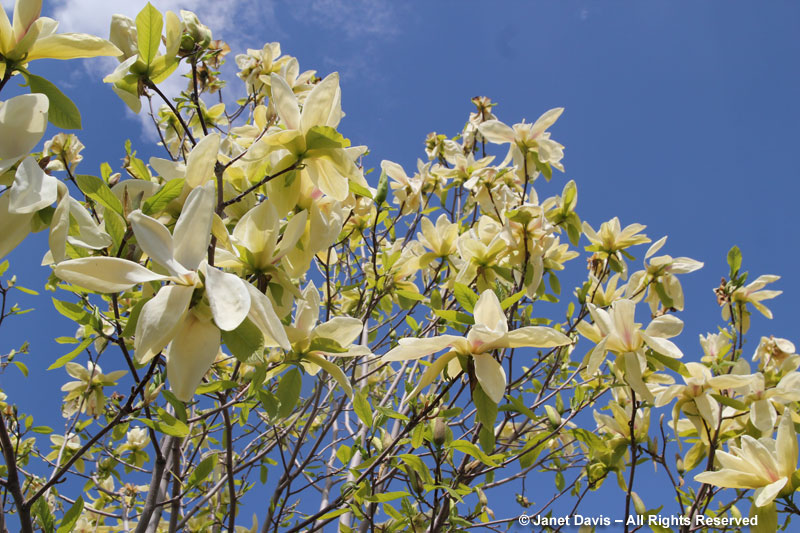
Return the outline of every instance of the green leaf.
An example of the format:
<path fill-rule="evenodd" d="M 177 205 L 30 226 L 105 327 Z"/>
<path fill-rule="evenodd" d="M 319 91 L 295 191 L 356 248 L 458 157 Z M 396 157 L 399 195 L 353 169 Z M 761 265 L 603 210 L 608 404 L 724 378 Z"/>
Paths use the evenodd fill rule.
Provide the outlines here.
<path fill-rule="evenodd" d="M 142 208 L 142 212 L 147 215 L 151 215 L 161 213 L 171 201 L 180 196 L 185 180 L 182 178 L 170 180 L 145 202 Z"/>
<path fill-rule="evenodd" d="M 72 532 L 82 513 L 84 506 L 84 502 L 83 497 L 79 496 L 72 507 L 66 512 L 57 530 L 57 533 L 68 533 Z"/>
<path fill-rule="evenodd" d="M 370 190 L 358 184 L 351 180 L 349 180 L 348 183 L 349 191 L 354 193 L 356 196 L 360 196 L 372 199 L 372 194 Z"/>
<path fill-rule="evenodd" d="M 445 310 L 433 309 L 433 312 L 438 316 L 450 322 L 465 324 L 474 324 L 474 317 L 465 313 L 454 311 L 456 310 Z"/>
<path fill-rule="evenodd" d="M 54 298 L 52 300 L 57 311 L 64 316 L 82 325 L 87 325 L 91 320 L 92 316 L 80 305 L 69 302 L 58 300 Z"/>
<path fill-rule="evenodd" d="M 302 384 L 302 378 L 300 372 L 295 368 L 290 368 L 281 378 L 276 392 L 280 403 L 278 414 L 279 418 L 285 418 L 291 414 L 300 396 Z"/>
<path fill-rule="evenodd" d="M 474 444 L 468 441 L 462 440 L 453 440 L 447 447 L 460 451 L 477 459 L 488 466 L 494 467 L 498 465 L 486 454 L 482 451 Z"/>
<path fill-rule="evenodd" d="M 213 472 L 214 467 L 217 463 L 217 454 L 215 453 L 203 459 L 192 472 L 187 481 L 188 487 L 193 487 L 199 484 Z"/>
<path fill-rule="evenodd" d="M 160 12 L 148 2 L 146 6 L 140 11 L 136 18 L 137 35 L 137 39 L 139 55 L 144 62 L 149 66 L 158 53 L 163 25 L 163 18 Z"/>
<path fill-rule="evenodd" d="M 380 207 L 387 198 L 388 190 L 388 175 L 383 169 L 380 175 L 377 189 L 376 194 L 374 198 L 376 205 Z"/>
<path fill-rule="evenodd" d="M 50 434 L 53 432 L 52 428 L 51 428 L 47 426 L 36 426 L 31 428 L 31 429 L 34 433 L 43 434 Z"/>
<path fill-rule="evenodd" d="M 59 368 L 63 366 L 74 359 L 95 340 L 91 337 L 83 340 L 77 347 L 67 354 L 60 357 L 46 369 L 49 370 L 47 371 Z"/>
<path fill-rule="evenodd" d="M 512 295 L 505 299 L 501 303 L 501 307 L 504 311 L 513 305 L 513 304 L 517 302 L 526 295 L 527 291 L 524 289 Z"/>
<path fill-rule="evenodd" d="M 59 128 L 64 129 L 82 129 L 81 115 L 77 107 L 72 100 L 62 93 L 53 83 L 42 77 L 31 74 L 23 70 L 22 72 L 27 81 L 31 93 L 37 93 L 44 94 L 49 99 L 48 119 L 50 123 Z"/>
<path fill-rule="evenodd" d="M 222 338 L 225 344 L 234 356 L 243 363 L 250 363 L 258 359 L 262 355 L 265 345 L 264 337 L 259 328 L 252 323 L 253 322 L 246 318 L 243 322 L 232 331 L 222 331 Z"/>
<path fill-rule="evenodd" d="M 733 279 L 737 274 L 741 267 L 742 259 L 742 255 L 740 249 L 734 245 L 729 251 L 727 255 L 727 262 L 730 268 L 730 278 Z"/>
<path fill-rule="evenodd" d="M 54 533 L 55 529 L 55 521 L 45 497 L 41 497 L 33 504 L 33 514 L 37 519 L 44 533 Z"/>
<path fill-rule="evenodd" d="M 344 347 L 335 340 L 321 337 L 316 337 L 311 342 L 308 349 L 309 352 L 314 352 L 318 351 L 330 353 L 345 353 L 349 350 Z"/>
<path fill-rule="evenodd" d="M 76 181 L 81 191 L 89 197 L 105 207 L 112 210 L 124 218 L 123 208 L 119 200 L 110 189 L 106 183 L 100 178 L 93 176 L 80 174 L 75 176 Z"/>
<path fill-rule="evenodd" d="M 189 434 L 189 429 L 187 425 L 168 413 L 162 408 L 154 406 L 160 420 L 156 421 L 145 418 L 139 419 L 142 423 L 155 430 L 167 435 L 183 438 Z"/>
<path fill-rule="evenodd" d="M 497 416 L 498 410 L 497 404 L 490 399 L 483 390 L 479 383 L 473 391 L 472 398 L 477 410 L 477 420 L 486 427 L 493 428 Z"/>
<path fill-rule="evenodd" d="M 422 460 L 418 456 L 411 454 L 401 454 L 396 457 L 405 463 L 406 472 L 412 470 L 423 479 L 424 483 L 432 483 L 433 481 L 432 477 L 428 468 Z"/>
<path fill-rule="evenodd" d="M 130 337 L 135 334 L 136 326 L 142 309 L 147 302 L 151 298 L 147 298 L 139 301 L 133 308 L 130 312 L 127 322 L 122 332 L 122 337 Z"/>
<path fill-rule="evenodd" d="M 366 391 L 360 390 L 354 395 L 353 404 L 354 410 L 359 419 L 363 422 L 366 427 L 370 428 L 373 424 L 373 415 L 371 407 L 367 398 Z"/>
<path fill-rule="evenodd" d="M 478 300 L 478 295 L 476 294 L 466 285 L 456 282 L 454 285 L 454 294 L 459 304 L 467 311 L 471 313 L 474 311 L 474 307 Z"/>
<path fill-rule="evenodd" d="M 648 356 L 656 360 L 668 368 L 676 372 L 685 377 L 690 377 L 690 375 L 684 364 L 680 361 L 674 358 L 667 356 L 661 354 L 652 350 L 648 350 Z"/>
<path fill-rule="evenodd" d="M 7 270 L 9 266 L 9 264 L 8 260 L 4 260 L 1 264 L 0 262 L 0 276 L 2 276 Z"/>
<path fill-rule="evenodd" d="M 408 290 L 399 289 L 395 291 L 397 295 L 410 300 L 419 301 L 423 302 L 426 300 L 425 296 L 417 292 L 412 291 Z"/>
<path fill-rule="evenodd" d="M 394 491 L 392 492 L 386 492 L 382 493 L 374 494 L 365 498 L 366 501 L 375 502 L 381 503 L 391 501 L 400 498 L 410 496 L 409 492 L 403 491 Z"/>
<path fill-rule="evenodd" d="M 224 380 L 219 381 L 215 381 L 208 383 L 204 383 L 197 387 L 195 391 L 196 395 L 204 394 L 226 390 L 232 389 L 237 387 L 239 385 L 236 382 Z"/>

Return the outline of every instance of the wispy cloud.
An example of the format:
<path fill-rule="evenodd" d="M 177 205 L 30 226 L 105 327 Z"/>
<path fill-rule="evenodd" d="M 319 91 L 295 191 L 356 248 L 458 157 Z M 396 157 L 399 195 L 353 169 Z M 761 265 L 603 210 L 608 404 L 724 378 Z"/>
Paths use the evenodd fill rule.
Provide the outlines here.
<path fill-rule="evenodd" d="M 396 23 L 398 4 L 387 0 L 296 0 L 293 4 L 292 8 L 296 18 L 308 20 L 315 24 L 342 32 L 349 39 L 378 35 L 389 36 L 397 34 L 399 30 Z"/>

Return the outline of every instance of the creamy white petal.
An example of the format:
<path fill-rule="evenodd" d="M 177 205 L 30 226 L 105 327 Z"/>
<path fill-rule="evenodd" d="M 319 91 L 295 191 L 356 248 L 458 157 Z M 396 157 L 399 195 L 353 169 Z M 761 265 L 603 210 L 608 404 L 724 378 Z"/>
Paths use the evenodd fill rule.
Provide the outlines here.
<path fill-rule="evenodd" d="M 655 337 L 642 333 L 642 337 L 646 344 L 655 351 L 663 355 L 678 359 L 682 358 L 683 354 L 677 346 L 669 340 L 659 337 Z"/>
<path fill-rule="evenodd" d="M 507 125 L 497 120 L 490 120 L 480 124 L 478 127 L 479 131 L 484 138 L 490 142 L 498 144 L 509 143 L 513 143 L 515 140 L 515 133 L 513 129 Z"/>
<path fill-rule="evenodd" d="M 654 337 L 669 338 L 679 335 L 683 328 L 683 322 L 678 318 L 673 315 L 664 315 L 654 318 L 645 330 L 646 334 Z"/>
<path fill-rule="evenodd" d="M 138 264 L 128 260 L 119 258 L 98 256 L 81 258 L 61 262 L 55 267 L 54 274 L 61 279 L 68 282 L 96 292 L 105 293 L 114 293 L 126 290 L 140 283 L 163 280 L 168 277 L 157 274 Z"/>
<path fill-rule="evenodd" d="M 44 94 L 34 93 L 14 97 L 0 104 L 0 148 L 0 175 L 32 150 L 43 136 L 47 126 L 47 114 L 49 106 L 49 100 Z"/>
<path fill-rule="evenodd" d="M 209 183 L 205 186 L 195 188 L 188 196 L 175 226 L 172 241 L 174 248 L 174 259 L 188 270 L 196 270 L 201 262 L 206 258 L 211 237 L 211 232 L 214 210 L 214 183 Z"/>
<path fill-rule="evenodd" d="M 337 92 L 339 88 L 339 77 L 338 73 L 334 72 L 325 77 L 320 83 L 316 84 L 305 100 L 300 120 L 300 127 L 301 131 L 306 132 L 313 126 L 323 126 L 327 125 L 328 119 L 334 106 Z"/>
<path fill-rule="evenodd" d="M 33 213 L 54 203 L 57 197 L 58 180 L 46 174 L 33 157 L 25 157 L 17 169 L 13 184 L 9 192 L 9 212 L 13 214 L 22 214 Z"/>
<path fill-rule="evenodd" d="M 282 77 L 272 72 L 270 76 L 273 103 L 278 114 L 285 126 L 290 130 L 295 130 L 300 129 L 301 117 L 297 99 L 292 90 Z"/>
<path fill-rule="evenodd" d="M 250 293 L 246 287 L 247 283 L 234 274 L 224 272 L 209 266 L 206 270 L 205 286 L 214 321 L 219 328 L 224 331 L 230 331 L 239 326 L 249 313 L 251 302 Z"/>
<path fill-rule="evenodd" d="M 136 325 L 134 346 L 136 360 L 140 363 L 146 362 L 159 353 L 173 338 L 184 319 L 189 306 L 194 288 L 180 285 L 170 285 L 161 288 L 156 295 L 143 306 Z"/>
<path fill-rule="evenodd" d="M 473 310 L 476 325 L 483 325 L 492 330 L 504 333 L 508 331 L 506 319 L 499 300 L 493 290 L 487 289 L 482 292 Z"/>
<path fill-rule="evenodd" d="M 505 338 L 506 347 L 510 348 L 527 346 L 547 348 L 571 344 L 572 340 L 568 337 L 552 328 L 543 326 L 528 326 L 508 332 Z"/>
<path fill-rule="evenodd" d="M 190 311 L 178 329 L 174 338 L 170 344 L 166 353 L 167 361 L 167 374 L 172 392 L 181 400 L 186 402 L 191 400 L 198 385 L 215 360 L 220 348 L 221 331 L 211 322 L 203 320 Z"/>
<path fill-rule="evenodd" d="M 250 309 L 247 317 L 257 326 L 264 336 L 265 340 L 265 346 L 270 347 L 279 346 L 285 350 L 290 350 L 291 346 L 283 326 L 275 311 L 269 298 L 252 285 L 247 282 L 246 287 L 250 295 Z"/>
<path fill-rule="evenodd" d="M 762 507 L 771 503 L 787 483 L 789 478 L 783 477 L 768 485 L 757 490 L 754 494 L 755 500 L 754 502 L 757 507 Z"/>
<path fill-rule="evenodd" d="M 9 213 L 9 194 L 3 194 L 0 198 L 0 225 L 3 229 L 0 233 L 0 258 L 2 258 L 20 244 L 31 231 L 31 223 L 34 213 L 24 214 L 15 214 Z"/>
<path fill-rule="evenodd" d="M 417 359 L 435 353 L 444 349 L 459 341 L 464 341 L 463 337 L 451 335 L 440 336 L 424 338 L 401 338 L 397 346 L 388 352 L 382 357 L 383 361 L 397 361 L 413 359 Z"/>
<path fill-rule="evenodd" d="M 186 169 L 186 183 L 189 187 L 194 188 L 203 185 L 209 180 L 214 177 L 214 169 L 217 159 L 220 143 L 220 136 L 216 133 L 211 133 L 199 141 L 192 149 L 187 158 Z"/>
<path fill-rule="evenodd" d="M 506 375 L 502 365 L 498 362 L 488 353 L 474 354 L 475 374 L 482 388 L 487 395 L 493 402 L 498 403 L 503 399 L 507 383 Z"/>
<path fill-rule="evenodd" d="M 173 275 L 182 276 L 190 272 L 173 258 L 173 239 L 167 228 L 158 221 L 144 214 L 139 210 L 135 210 L 128 217 L 139 246 L 151 259 L 166 269 Z"/>
<path fill-rule="evenodd" d="M 336 317 L 314 328 L 312 336 L 334 340 L 342 346 L 347 347 L 355 341 L 361 334 L 363 327 L 363 323 L 359 320 L 353 317 Z"/>

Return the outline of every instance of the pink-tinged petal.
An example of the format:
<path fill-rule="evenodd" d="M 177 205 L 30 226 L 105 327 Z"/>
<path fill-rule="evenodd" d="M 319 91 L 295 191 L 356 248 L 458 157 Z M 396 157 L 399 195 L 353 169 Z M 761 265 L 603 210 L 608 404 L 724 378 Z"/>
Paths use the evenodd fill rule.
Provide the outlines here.
<path fill-rule="evenodd" d="M 339 87 L 339 74 L 335 72 L 330 74 L 314 87 L 305 100 L 300 120 L 300 128 L 304 133 L 314 126 L 326 126 L 329 118 L 336 102 L 336 97 Z"/>
<path fill-rule="evenodd" d="M 491 330 L 504 333 L 508 331 L 506 319 L 499 300 L 493 290 L 488 289 L 483 291 L 474 307 L 474 316 L 476 325 L 482 325 Z"/>
<path fill-rule="evenodd" d="M 654 337 L 669 338 L 679 335 L 683 328 L 683 322 L 678 318 L 673 315 L 664 315 L 654 318 L 645 330 L 646 334 Z"/>
<path fill-rule="evenodd" d="M 174 259 L 188 270 L 196 270 L 201 262 L 206 258 L 210 241 L 214 210 L 214 183 L 209 183 L 205 186 L 195 188 L 188 196 L 175 226 L 172 241 L 174 245 Z"/>
<path fill-rule="evenodd" d="M 363 327 L 363 323 L 355 317 L 336 317 L 314 328 L 313 333 L 313 337 L 332 339 L 345 348 L 351 344 L 361 335 Z"/>
<path fill-rule="evenodd" d="M 451 351 L 431 363 L 420 376 L 419 381 L 413 390 L 409 394 L 409 398 L 412 398 L 418 395 L 422 390 L 433 382 L 448 365 L 452 359 L 457 357 L 456 353 Z"/>
<path fill-rule="evenodd" d="M 475 372 L 476 376 L 482 388 L 487 395 L 493 402 L 498 403 L 503 399 L 507 383 L 506 375 L 502 365 L 498 362 L 488 353 L 474 354 Z"/>
<path fill-rule="evenodd" d="M 442 336 L 423 338 L 402 338 L 397 346 L 388 352 L 382 357 L 383 361 L 397 361 L 418 359 L 430 354 L 438 352 L 460 341 L 466 340 L 462 337 L 451 335 L 442 335 Z"/>
<path fill-rule="evenodd" d="M 172 274 L 179 277 L 190 272 L 173 258 L 173 240 L 169 230 L 160 222 L 144 214 L 139 210 L 135 210 L 128 217 L 139 246 L 145 254 Z"/>
<path fill-rule="evenodd" d="M 140 363 L 147 362 L 160 352 L 172 339 L 185 318 L 191 299 L 194 288 L 180 285 L 170 285 L 161 288 L 155 296 L 142 307 L 136 326 L 134 345 L 136 360 Z"/>
<path fill-rule="evenodd" d="M 43 135 L 46 129 L 49 100 L 45 95 L 36 93 L 17 96 L 0 104 L 0 148 L 0 175 L 6 171 L 18 161 L 32 151 Z"/>
<path fill-rule="evenodd" d="M 248 284 L 237 276 L 209 266 L 206 270 L 205 286 L 214 321 L 219 328 L 224 331 L 230 331 L 239 326 L 249 313 L 251 302 L 250 294 L 246 286 Z"/>
<path fill-rule="evenodd" d="M 12 188 L 9 192 L 9 205 L 8 209 L 11 214 L 24 214 L 33 213 L 50 205 L 55 202 L 57 198 L 58 180 L 46 174 L 33 157 L 27 156 L 17 168 Z"/>
<path fill-rule="evenodd" d="M 42 0 L 16 0 L 13 16 L 13 28 L 15 37 L 19 40 L 24 36 L 32 24 L 40 17 Z"/>
<path fill-rule="evenodd" d="M 191 400 L 203 377 L 213 364 L 219 351 L 221 336 L 220 331 L 211 321 L 207 321 L 197 317 L 195 313 L 190 312 L 178 329 L 175 336 L 167 350 L 167 375 L 172 391 L 178 399 L 187 402 Z"/>
<path fill-rule="evenodd" d="M 341 368 L 334 363 L 329 361 L 322 356 L 312 353 L 308 353 L 305 357 L 310 361 L 316 364 L 334 378 L 337 382 L 345 391 L 348 397 L 352 399 L 353 393 L 349 380 Z"/>
<path fill-rule="evenodd" d="M 265 346 L 270 347 L 274 347 L 279 346 L 285 350 L 290 350 L 291 346 L 285 330 L 279 318 L 275 312 L 271 302 L 267 296 L 251 285 L 247 282 L 246 287 L 250 296 L 250 307 L 248 318 L 258 327 L 265 339 Z"/>
<path fill-rule="evenodd" d="M 214 177 L 214 169 L 217 159 L 220 143 L 220 136 L 216 133 L 212 133 L 199 141 L 192 149 L 187 158 L 186 169 L 186 184 L 191 188 L 202 186 L 212 178 Z"/>
<path fill-rule="evenodd" d="M 286 128 L 290 130 L 296 130 L 300 129 L 301 117 L 297 99 L 292 90 L 282 77 L 272 72 L 270 76 L 273 103 L 278 114 Z"/>
<path fill-rule="evenodd" d="M 54 273 L 58 278 L 78 286 L 100 293 L 115 293 L 126 290 L 138 284 L 153 281 L 166 280 L 167 276 L 159 275 L 136 263 L 128 260 L 119 258 L 98 256 L 81 258 L 61 262 L 56 266 Z"/>
<path fill-rule="evenodd" d="M 484 138 L 490 142 L 498 144 L 509 143 L 515 143 L 515 133 L 513 129 L 507 125 L 497 120 L 490 120 L 480 124 L 478 127 L 479 131 Z"/>

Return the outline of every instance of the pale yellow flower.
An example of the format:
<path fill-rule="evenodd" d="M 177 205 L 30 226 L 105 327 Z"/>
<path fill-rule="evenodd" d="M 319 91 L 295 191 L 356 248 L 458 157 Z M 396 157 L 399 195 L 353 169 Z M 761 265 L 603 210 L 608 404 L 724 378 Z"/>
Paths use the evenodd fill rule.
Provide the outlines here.
<path fill-rule="evenodd" d="M 762 507 L 767 505 L 783 492 L 792 490 L 790 480 L 796 469 L 798 457 L 798 445 L 797 438 L 788 408 L 781 418 L 776 439 L 764 438 L 757 440 L 748 435 L 742 435 L 740 446 L 729 446 L 730 452 L 717 451 L 715 457 L 722 468 L 719 470 L 702 472 L 694 477 L 695 481 L 726 488 L 755 489 L 755 506 Z"/>

